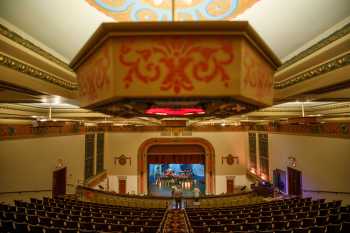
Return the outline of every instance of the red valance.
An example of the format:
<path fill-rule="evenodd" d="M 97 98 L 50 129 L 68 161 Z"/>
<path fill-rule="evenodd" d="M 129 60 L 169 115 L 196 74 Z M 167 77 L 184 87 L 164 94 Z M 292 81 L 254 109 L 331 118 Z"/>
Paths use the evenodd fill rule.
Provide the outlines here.
<path fill-rule="evenodd" d="M 201 145 L 193 144 L 174 145 L 170 144 L 161 144 L 159 145 L 154 145 L 150 147 L 147 151 L 147 159 L 148 163 L 159 164 L 165 163 L 169 164 L 173 163 L 180 164 L 205 164 L 205 150 Z"/>
<path fill-rule="evenodd" d="M 205 158 L 204 154 L 150 154 L 147 156 L 147 160 L 148 164 L 197 164 L 204 164 L 205 162 Z"/>

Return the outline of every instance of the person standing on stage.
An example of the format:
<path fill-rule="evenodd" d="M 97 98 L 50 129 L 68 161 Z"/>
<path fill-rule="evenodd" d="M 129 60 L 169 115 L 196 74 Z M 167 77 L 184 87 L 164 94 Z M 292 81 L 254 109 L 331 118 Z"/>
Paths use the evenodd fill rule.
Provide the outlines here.
<path fill-rule="evenodd" d="M 177 186 L 174 192 L 175 201 L 176 205 L 176 209 L 181 209 L 182 207 L 182 192 L 180 187 L 178 186 Z"/>
<path fill-rule="evenodd" d="M 198 186 L 196 186 L 193 191 L 194 193 L 194 198 L 195 202 L 198 202 L 199 201 L 200 193 L 200 188 L 199 190 Z"/>

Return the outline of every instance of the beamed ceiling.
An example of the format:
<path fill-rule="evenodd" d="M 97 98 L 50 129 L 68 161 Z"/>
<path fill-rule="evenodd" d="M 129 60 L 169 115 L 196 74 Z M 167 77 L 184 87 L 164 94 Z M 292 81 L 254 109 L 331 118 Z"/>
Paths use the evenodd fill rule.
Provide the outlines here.
<path fill-rule="evenodd" d="M 30 123 L 33 119 L 46 120 L 50 118 L 56 121 L 83 121 L 87 123 L 105 122 L 121 125 L 161 125 L 160 117 L 130 117 L 126 118 L 108 115 L 81 108 L 78 99 L 78 86 L 75 73 L 69 65 L 78 52 L 93 34 L 101 23 L 142 20 L 152 20 L 158 16 L 163 20 L 171 16 L 170 0 L 118 1 L 96 0 L 20 0 L 1 0 L 0 8 L 0 123 Z M 209 116 L 192 118 L 188 116 L 188 125 L 232 125 L 244 122 L 253 122 L 264 123 L 272 121 L 284 121 L 289 118 L 308 116 L 316 117 L 323 121 L 350 121 L 350 1 L 346 0 L 331 1 L 327 0 L 251 0 L 195 1 L 183 0 L 176 3 L 175 18 L 179 20 L 189 19 L 206 20 L 245 20 L 250 24 L 282 62 L 275 75 L 274 92 L 274 105 L 257 111 L 223 118 L 218 118 Z M 149 14 L 143 13 L 152 8 L 154 12 Z M 138 16 L 135 12 L 141 12 Z"/>

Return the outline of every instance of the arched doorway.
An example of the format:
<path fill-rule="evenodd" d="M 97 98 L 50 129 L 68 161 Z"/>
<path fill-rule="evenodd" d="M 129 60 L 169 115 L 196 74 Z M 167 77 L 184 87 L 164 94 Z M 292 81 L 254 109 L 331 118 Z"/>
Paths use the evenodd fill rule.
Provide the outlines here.
<path fill-rule="evenodd" d="M 205 165 L 205 173 L 206 193 L 215 193 L 215 152 L 211 143 L 204 139 L 200 138 L 151 138 L 142 143 L 138 151 L 138 193 L 146 193 L 148 189 L 147 185 L 148 163 L 151 162 L 162 162 L 166 161 L 183 162 L 190 162 L 199 163 L 203 162 Z"/>

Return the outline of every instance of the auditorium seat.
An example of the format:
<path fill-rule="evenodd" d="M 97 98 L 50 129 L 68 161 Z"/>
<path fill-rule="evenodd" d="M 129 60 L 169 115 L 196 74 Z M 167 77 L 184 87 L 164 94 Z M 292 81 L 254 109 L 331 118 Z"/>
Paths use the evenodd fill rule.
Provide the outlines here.
<path fill-rule="evenodd" d="M 344 222 L 342 223 L 341 232 L 344 233 L 349 233 L 350 231 L 350 222 Z"/>
<path fill-rule="evenodd" d="M 293 231 L 293 233 L 309 233 L 309 228 L 307 227 L 303 228 L 295 228 Z"/>
<path fill-rule="evenodd" d="M 326 227 L 326 232 L 339 233 L 341 229 L 341 224 L 328 224 Z"/>
<path fill-rule="evenodd" d="M 293 230 L 291 229 L 287 229 L 283 230 L 275 230 L 274 233 L 292 233 Z"/>

